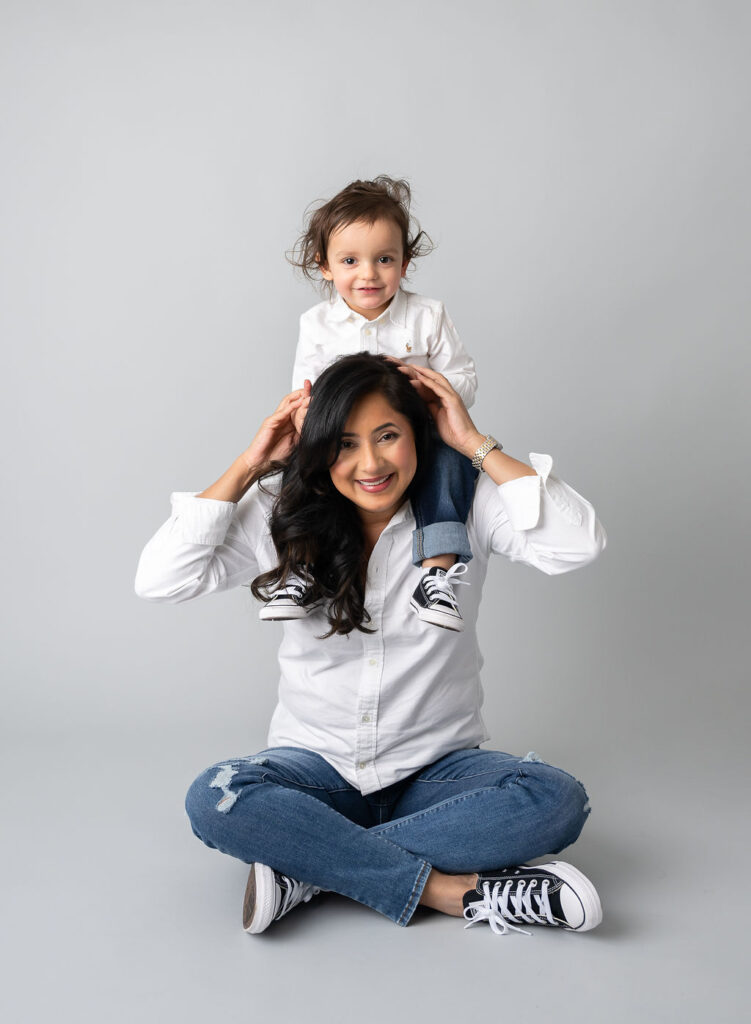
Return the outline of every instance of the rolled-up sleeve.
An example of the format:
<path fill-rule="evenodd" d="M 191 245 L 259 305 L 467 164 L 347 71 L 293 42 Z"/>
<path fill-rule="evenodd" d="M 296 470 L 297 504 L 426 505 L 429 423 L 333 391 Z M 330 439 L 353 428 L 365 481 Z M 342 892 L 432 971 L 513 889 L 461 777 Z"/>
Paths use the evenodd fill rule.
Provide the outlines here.
<path fill-rule="evenodd" d="M 198 497 L 194 493 L 176 492 L 171 495 L 172 514 L 146 545 L 140 558 L 134 587 L 138 596 L 154 602 L 176 603 L 246 583 L 259 572 L 255 545 L 251 542 L 253 521 L 257 520 L 256 526 L 264 526 L 264 515 L 257 494 L 241 507 L 233 503 Z"/>
<path fill-rule="evenodd" d="M 320 342 L 316 342 L 315 322 L 313 318 L 317 307 L 300 316 L 298 341 L 294 359 L 291 388 L 295 390 L 303 387 L 305 379 L 314 382 L 336 353 L 329 353 L 327 359 L 324 355 Z"/>
<path fill-rule="evenodd" d="M 487 477 L 481 478 L 475 503 L 476 527 L 489 552 L 506 555 L 511 561 L 522 561 L 550 575 L 565 573 L 593 561 L 605 548 L 608 539 L 592 505 L 569 485 L 552 474 L 553 460 L 549 455 L 530 453 L 530 463 L 536 472 L 536 476 L 525 476 L 498 486 Z"/>
<path fill-rule="evenodd" d="M 477 388 L 477 379 L 474 362 L 465 350 L 451 319 L 441 302 L 436 307 L 432 341 L 430 345 L 430 367 L 444 375 L 452 386 L 459 394 L 467 408 L 471 407 L 475 399 Z"/>

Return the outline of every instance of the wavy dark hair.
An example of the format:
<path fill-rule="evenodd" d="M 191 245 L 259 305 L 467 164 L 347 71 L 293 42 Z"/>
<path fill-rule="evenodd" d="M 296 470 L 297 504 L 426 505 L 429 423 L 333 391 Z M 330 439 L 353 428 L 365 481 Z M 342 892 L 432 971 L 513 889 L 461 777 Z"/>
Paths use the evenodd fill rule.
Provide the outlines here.
<path fill-rule="evenodd" d="M 330 297 L 333 293 L 333 283 L 320 278 L 320 267 L 326 265 L 329 239 L 334 231 L 362 220 L 371 225 L 382 218 L 393 221 L 400 230 L 404 257 L 409 263 L 433 250 L 432 240 L 420 227 L 410 211 L 411 189 L 408 181 L 380 175 L 371 180 L 357 180 L 350 183 L 331 199 L 314 204 L 306 210 L 304 230 L 293 248 L 287 255 L 288 260 L 302 271 L 303 275 L 316 284 Z"/>
<path fill-rule="evenodd" d="M 329 470 L 338 457 L 347 419 L 357 401 L 373 393 L 381 394 L 411 425 L 416 446 L 417 470 L 406 496 L 418 486 L 429 464 L 433 441 L 432 419 L 424 401 L 397 366 L 380 355 L 359 354 L 340 358 L 323 372 L 313 387 L 311 400 L 297 447 L 284 462 L 272 465 L 265 477 L 282 470 L 281 486 L 270 515 L 270 531 L 279 559 L 277 567 L 254 578 L 250 588 L 257 599 L 265 600 L 293 574 L 308 583 L 307 603 L 323 603 L 330 627 L 324 637 L 360 630 L 367 633 L 368 614 L 364 604 L 366 559 L 364 537 L 357 507 L 334 487 Z"/>

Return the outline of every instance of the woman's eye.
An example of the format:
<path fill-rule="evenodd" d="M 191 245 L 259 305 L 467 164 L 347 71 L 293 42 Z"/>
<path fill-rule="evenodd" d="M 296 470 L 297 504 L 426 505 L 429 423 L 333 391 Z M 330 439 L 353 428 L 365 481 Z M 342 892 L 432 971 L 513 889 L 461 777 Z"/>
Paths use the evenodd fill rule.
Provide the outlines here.
<path fill-rule="evenodd" d="M 388 432 L 380 436 L 380 441 L 389 441 L 394 439 L 398 436 L 393 432 Z"/>
<path fill-rule="evenodd" d="M 340 450 L 343 451 L 351 450 L 354 446 L 354 442 L 347 440 L 342 440 L 340 446 Z"/>

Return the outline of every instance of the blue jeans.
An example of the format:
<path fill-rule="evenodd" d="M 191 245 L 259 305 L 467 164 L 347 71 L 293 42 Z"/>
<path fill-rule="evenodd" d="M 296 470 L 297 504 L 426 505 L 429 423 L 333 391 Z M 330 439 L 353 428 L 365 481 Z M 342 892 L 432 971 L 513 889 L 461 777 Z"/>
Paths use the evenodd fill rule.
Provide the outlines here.
<path fill-rule="evenodd" d="M 413 564 L 419 565 L 423 559 L 451 553 L 457 555 L 457 561 L 468 562 L 472 557 L 466 526 L 466 522 L 472 502 L 477 472 L 471 465 L 471 461 L 436 437 L 434 441 L 433 457 L 429 471 L 415 494 L 410 496 L 417 527 L 413 534 Z"/>
<path fill-rule="evenodd" d="M 258 861 L 300 881 L 347 896 L 376 910 L 402 926 L 410 921 L 432 866 L 445 873 L 461 874 L 509 866 L 561 850 L 576 840 L 589 813 L 586 791 L 575 778 L 529 754 L 524 758 L 477 748 L 457 750 L 384 790 L 365 796 L 345 781 L 319 754 L 295 747 L 270 748 L 254 756 L 227 760 L 208 769 L 190 786 L 185 805 L 195 835 L 210 847 L 249 863 Z"/>

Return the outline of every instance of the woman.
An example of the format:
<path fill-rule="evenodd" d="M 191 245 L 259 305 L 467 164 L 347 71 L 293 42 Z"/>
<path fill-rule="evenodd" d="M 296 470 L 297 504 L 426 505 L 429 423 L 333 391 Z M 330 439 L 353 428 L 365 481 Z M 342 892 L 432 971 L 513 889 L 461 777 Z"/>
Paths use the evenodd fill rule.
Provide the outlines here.
<path fill-rule="evenodd" d="M 532 454 L 531 467 L 505 454 L 495 440 L 478 432 L 459 396 L 438 372 L 420 367 L 401 368 L 381 357 L 364 354 L 342 358 L 325 371 L 314 385 L 286 396 L 247 449 L 217 481 L 200 495 L 173 494 L 173 514 L 142 552 L 135 589 L 144 599 L 178 602 L 252 581 L 255 595 L 267 594 L 305 566 L 309 615 L 284 623 L 279 694 L 265 751 L 216 764 L 197 778 L 185 801 L 194 832 L 205 844 L 252 864 L 242 913 L 246 930 L 258 934 L 293 907 L 324 889 L 342 893 L 406 926 L 419 903 L 506 932 L 529 922 L 584 932 L 600 922 L 600 903 L 593 885 L 582 873 L 563 861 L 525 868 L 525 861 L 559 851 L 577 839 L 588 813 L 587 793 L 573 777 L 530 754 L 522 758 L 478 748 L 488 738 L 481 716 L 480 656 L 474 629 L 488 557 L 497 552 L 555 575 L 586 564 L 603 549 L 606 539 L 590 504 L 550 473 L 551 458 Z M 464 569 L 462 611 L 468 628 L 461 634 L 429 627 L 402 612 L 418 574 L 409 557 L 413 521 L 409 490 L 430 458 L 431 414 L 442 439 L 481 468 L 468 525 L 474 558 Z M 292 422 L 297 409 L 308 410 L 299 437 Z"/>

